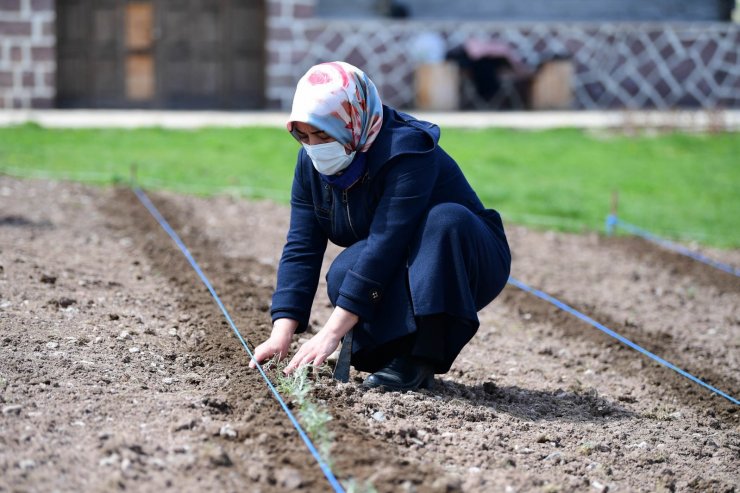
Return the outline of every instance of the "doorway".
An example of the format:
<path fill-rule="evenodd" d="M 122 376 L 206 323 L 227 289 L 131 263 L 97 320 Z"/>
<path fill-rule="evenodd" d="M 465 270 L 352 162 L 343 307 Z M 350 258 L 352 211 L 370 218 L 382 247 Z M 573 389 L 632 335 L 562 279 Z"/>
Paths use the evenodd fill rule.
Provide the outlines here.
<path fill-rule="evenodd" d="M 179 109 L 252 109 L 264 107 L 264 66 L 265 13 L 264 0 L 57 0 L 57 106 L 64 108 L 156 108 Z"/>

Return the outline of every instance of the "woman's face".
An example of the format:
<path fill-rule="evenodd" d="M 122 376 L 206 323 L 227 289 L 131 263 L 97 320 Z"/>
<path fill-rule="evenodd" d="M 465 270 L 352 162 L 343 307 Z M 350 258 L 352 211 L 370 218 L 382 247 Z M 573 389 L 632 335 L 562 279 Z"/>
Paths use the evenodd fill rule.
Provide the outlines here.
<path fill-rule="evenodd" d="M 302 122 L 293 122 L 291 133 L 299 142 L 310 145 L 322 144 L 335 141 L 336 140 L 321 130 L 309 124 Z"/>

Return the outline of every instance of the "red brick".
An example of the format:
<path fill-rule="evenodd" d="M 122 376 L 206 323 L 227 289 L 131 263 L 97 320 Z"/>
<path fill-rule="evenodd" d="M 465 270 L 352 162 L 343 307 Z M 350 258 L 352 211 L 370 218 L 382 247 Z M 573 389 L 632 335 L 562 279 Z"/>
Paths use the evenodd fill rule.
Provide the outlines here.
<path fill-rule="evenodd" d="M 32 61 L 36 62 L 53 61 L 55 58 L 55 51 L 53 47 L 31 47 L 31 57 Z"/>
<path fill-rule="evenodd" d="M 31 36 L 31 23 L 26 21 L 0 21 L 0 35 L 5 36 Z"/>
<path fill-rule="evenodd" d="M 20 11 L 20 6 L 21 0 L 0 0 L 0 11 Z"/>

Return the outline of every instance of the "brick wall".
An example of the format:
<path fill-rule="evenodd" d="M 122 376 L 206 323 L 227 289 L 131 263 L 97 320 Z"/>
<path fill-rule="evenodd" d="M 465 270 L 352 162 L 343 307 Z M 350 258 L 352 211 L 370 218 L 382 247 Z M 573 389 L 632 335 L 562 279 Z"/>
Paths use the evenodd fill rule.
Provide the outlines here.
<path fill-rule="evenodd" d="M 300 39 L 296 37 L 294 26 L 298 23 L 302 24 L 311 19 L 315 12 L 316 0 L 266 0 L 267 11 L 265 48 L 267 64 L 265 72 L 266 82 L 266 91 L 265 98 L 268 108 L 289 108 L 292 100 L 292 94 L 288 97 L 284 88 L 289 87 L 294 88 L 297 82 L 295 66 L 305 66 L 305 61 L 310 58 L 310 46 L 306 44 L 300 44 Z"/>
<path fill-rule="evenodd" d="M 54 106 L 56 65 L 55 58 L 55 12 L 53 0 L 0 0 L 0 108 L 49 108 Z"/>

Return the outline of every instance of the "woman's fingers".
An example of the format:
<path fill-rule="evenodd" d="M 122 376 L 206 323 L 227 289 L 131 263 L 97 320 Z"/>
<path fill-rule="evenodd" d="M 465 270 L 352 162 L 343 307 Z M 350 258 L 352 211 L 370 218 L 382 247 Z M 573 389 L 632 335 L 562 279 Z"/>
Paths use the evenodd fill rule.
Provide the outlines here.
<path fill-rule="evenodd" d="M 328 356 L 335 350 L 338 343 L 328 340 L 319 333 L 300 347 L 298 351 L 284 370 L 284 374 L 289 374 L 299 367 L 312 363 L 316 366 L 323 364 Z"/>
<path fill-rule="evenodd" d="M 256 363 L 261 363 L 270 358 L 278 354 L 278 359 L 283 359 L 287 352 L 287 348 L 282 346 L 286 344 L 282 344 L 278 341 L 275 341 L 270 338 L 255 348 L 253 360 L 248 364 L 252 368 L 256 368 Z"/>
<path fill-rule="evenodd" d="M 311 341 L 309 341 L 303 344 L 286 368 L 284 373 L 289 374 L 298 368 L 310 363 L 315 359 L 316 355 L 315 351 L 312 346 Z"/>
<path fill-rule="evenodd" d="M 262 363 L 266 359 L 270 357 L 275 353 L 270 354 L 270 350 L 266 347 L 266 343 L 263 343 L 256 348 L 254 352 L 254 357 L 249 364 L 250 368 L 256 368 L 256 363 Z"/>

